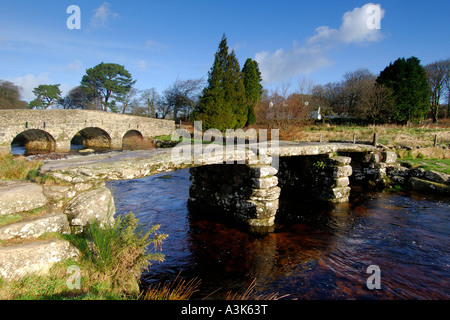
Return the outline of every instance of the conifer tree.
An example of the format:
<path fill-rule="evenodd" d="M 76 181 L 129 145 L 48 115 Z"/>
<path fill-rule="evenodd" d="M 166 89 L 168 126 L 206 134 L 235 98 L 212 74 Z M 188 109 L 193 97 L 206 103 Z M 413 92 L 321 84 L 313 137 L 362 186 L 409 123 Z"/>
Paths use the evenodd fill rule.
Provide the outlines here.
<path fill-rule="evenodd" d="M 249 58 L 246 61 L 242 70 L 244 82 L 246 98 L 248 109 L 248 114 L 247 125 L 250 125 L 256 123 L 255 107 L 259 101 L 262 92 L 263 86 L 259 83 L 262 81 L 261 74 L 259 67 L 257 62 Z"/>
<path fill-rule="evenodd" d="M 208 82 L 199 100 L 199 104 L 195 109 L 193 113 L 193 120 L 202 121 L 203 129 L 215 128 L 221 130 L 242 128 L 246 123 L 248 114 L 245 100 L 245 89 L 239 64 L 234 52 L 229 53 L 226 36 L 224 34 L 220 43 L 218 50 L 215 54 L 214 64 L 208 74 Z"/>
<path fill-rule="evenodd" d="M 419 58 L 412 57 L 407 59 L 403 58 L 398 59 L 383 70 L 377 79 L 377 83 L 384 85 L 393 90 L 396 106 L 394 110 L 394 119 L 399 122 L 406 123 L 410 121 L 423 119 L 430 107 L 429 98 L 429 89 L 425 69 L 421 66 Z"/>

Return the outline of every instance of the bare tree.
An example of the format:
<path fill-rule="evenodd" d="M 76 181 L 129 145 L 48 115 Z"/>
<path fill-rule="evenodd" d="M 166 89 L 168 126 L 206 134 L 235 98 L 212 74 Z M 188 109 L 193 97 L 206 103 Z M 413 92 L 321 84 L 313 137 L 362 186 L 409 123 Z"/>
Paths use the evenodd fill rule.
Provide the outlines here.
<path fill-rule="evenodd" d="M 355 114 L 361 118 L 370 121 L 375 125 L 377 123 L 385 123 L 389 121 L 391 117 L 395 104 L 395 100 L 393 96 L 393 91 L 389 88 L 382 85 L 375 84 L 371 87 L 367 86 L 364 88 L 362 90 L 359 103 L 356 110 Z"/>
<path fill-rule="evenodd" d="M 257 118 L 259 123 L 266 125 L 270 128 L 279 129 L 280 139 L 299 139 L 302 128 L 309 122 L 308 117 L 309 113 L 303 100 L 303 95 L 297 93 L 289 94 L 288 87 L 285 87 L 280 90 L 275 90 L 269 95 L 265 94 L 261 95 L 260 101 L 256 109 Z"/>
<path fill-rule="evenodd" d="M 128 112 L 132 112 L 131 111 L 134 104 L 135 106 L 139 104 L 139 100 L 137 98 L 138 93 L 139 93 L 138 89 L 137 89 L 133 87 L 132 88 L 123 94 L 121 94 L 117 95 L 117 102 L 119 103 L 118 110 L 120 113 L 124 114 Z"/>
<path fill-rule="evenodd" d="M 164 103 L 173 115 L 173 119 L 177 120 L 181 117 L 185 119 L 185 120 L 189 119 L 192 110 L 198 100 L 199 95 L 201 91 L 204 81 L 203 79 L 193 79 L 181 80 L 177 79 L 169 88 L 164 91 Z"/>
<path fill-rule="evenodd" d="M 354 115 L 360 101 L 363 90 L 369 88 L 373 88 L 376 78 L 368 69 L 362 68 L 364 69 L 358 69 L 354 71 L 348 72 L 344 74 L 344 80 L 342 84 L 343 105 L 345 106 L 346 112 L 349 115 Z"/>
<path fill-rule="evenodd" d="M 152 88 L 144 90 L 141 93 L 141 100 L 144 104 L 146 108 L 146 112 L 148 117 L 153 118 L 155 118 L 156 114 L 156 106 L 158 101 L 160 101 L 160 96 L 156 89 L 157 88 L 152 87 Z"/>
<path fill-rule="evenodd" d="M 447 72 L 450 59 L 433 62 L 425 66 L 430 92 L 431 108 L 433 123 L 438 123 L 438 116 L 439 108 L 441 97 L 443 93 L 446 88 L 447 75 L 448 71 Z"/>

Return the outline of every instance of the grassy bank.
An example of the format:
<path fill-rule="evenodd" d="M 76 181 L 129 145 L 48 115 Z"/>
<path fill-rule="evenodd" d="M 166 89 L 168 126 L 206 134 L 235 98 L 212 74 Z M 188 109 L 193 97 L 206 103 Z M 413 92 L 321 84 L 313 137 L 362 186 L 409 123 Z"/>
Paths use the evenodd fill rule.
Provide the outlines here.
<path fill-rule="evenodd" d="M 0 299 L 11 299 L 15 300 L 30 299 L 34 300 L 45 299 L 59 300 L 64 299 L 94 300 L 137 299 L 140 294 L 138 283 L 142 270 L 149 267 L 153 261 L 162 261 L 164 257 L 159 251 L 162 241 L 168 236 L 157 232 L 159 226 L 154 227 L 147 231 L 143 231 L 138 224 L 138 220 L 130 213 L 122 218 L 117 216 L 114 224 L 101 227 L 95 223 L 90 224 L 82 234 L 61 235 L 55 234 L 43 236 L 52 238 L 57 237 L 70 241 L 80 252 L 80 257 L 77 261 L 73 260 L 65 260 L 55 265 L 47 276 L 29 275 L 19 280 L 10 281 L 0 280 Z M 71 276 L 71 270 L 79 271 L 79 278 Z"/>
<path fill-rule="evenodd" d="M 0 180 L 17 180 L 34 179 L 37 175 L 39 169 L 43 163 L 36 160 L 28 161 L 22 156 L 17 157 L 10 154 L 4 154 L 0 156 Z"/>

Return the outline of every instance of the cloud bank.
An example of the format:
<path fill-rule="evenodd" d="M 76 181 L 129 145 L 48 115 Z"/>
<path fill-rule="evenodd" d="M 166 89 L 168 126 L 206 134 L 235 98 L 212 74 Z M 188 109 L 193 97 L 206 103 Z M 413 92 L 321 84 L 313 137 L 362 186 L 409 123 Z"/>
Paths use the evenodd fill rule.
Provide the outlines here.
<path fill-rule="evenodd" d="M 320 26 L 315 29 L 315 34 L 309 38 L 302 47 L 294 43 L 293 47 L 289 50 L 279 49 L 272 53 L 265 51 L 260 52 L 255 55 L 255 59 L 259 64 L 264 83 L 267 84 L 288 80 L 293 77 L 302 74 L 308 74 L 333 64 L 333 62 L 326 57 L 327 52 L 338 45 L 354 43 L 357 44 L 380 41 L 383 37 L 379 26 L 385 14 L 385 10 L 378 4 L 369 3 L 359 8 L 359 7 L 345 13 L 342 18 L 342 23 L 338 30 L 327 26 Z"/>

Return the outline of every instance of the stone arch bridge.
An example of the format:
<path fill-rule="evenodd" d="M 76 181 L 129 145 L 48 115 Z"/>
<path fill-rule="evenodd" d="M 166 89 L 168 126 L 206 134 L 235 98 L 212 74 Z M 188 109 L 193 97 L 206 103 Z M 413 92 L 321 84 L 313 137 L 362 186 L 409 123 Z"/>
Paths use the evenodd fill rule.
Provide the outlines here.
<path fill-rule="evenodd" d="M 170 120 L 154 119 L 121 114 L 107 113 L 100 111 L 74 110 L 0 110 L 0 153 L 9 153 L 11 149 L 11 143 L 20 137 L 27 150 L 42 151 L 68 152 L 71 148 L 71 141 L 78 134 L 82 138 L 84 147 L 103 147 L 115 149 L 121 149 L 127 140 L 148 138 L 160 135 L 170 135 L 175 129 L 175 122 Z"/>

